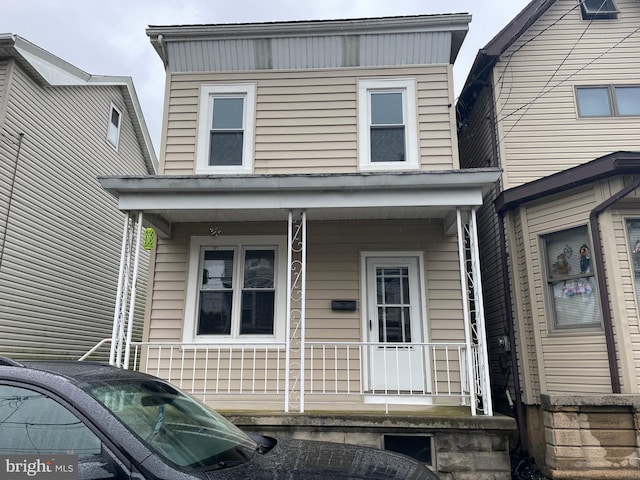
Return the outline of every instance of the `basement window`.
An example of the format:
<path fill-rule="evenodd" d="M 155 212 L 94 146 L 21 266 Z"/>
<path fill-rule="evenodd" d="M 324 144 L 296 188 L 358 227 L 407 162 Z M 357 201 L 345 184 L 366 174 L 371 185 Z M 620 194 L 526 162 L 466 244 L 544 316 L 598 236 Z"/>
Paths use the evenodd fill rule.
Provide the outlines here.
<path fill-rule="evenodd" d="M 433 466 L 433 459 L 434 457 L 432 435 L 383 435 L 384 450 L 400 453 L 411 457 L 429 466 Z"/>
<path fill-rule="evenodd" d="M 618 10 L 613 0 L 580 0 L 581 13 L 584 20 L 618 19 Z"/>

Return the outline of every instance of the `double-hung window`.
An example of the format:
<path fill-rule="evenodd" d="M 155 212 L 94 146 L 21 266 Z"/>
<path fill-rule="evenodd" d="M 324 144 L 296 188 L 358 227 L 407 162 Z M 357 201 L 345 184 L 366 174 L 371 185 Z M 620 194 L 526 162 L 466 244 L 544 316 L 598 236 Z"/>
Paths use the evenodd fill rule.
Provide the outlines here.
<path fill-rule="evenodd" d="M 613 0 L 579 0 L 581 9 L 582 18 L 586 20 L 616 19 L 618 15 L 618 10 Z"/>
<path fill-rule="evenodd" d="M 546 277 L 548 308 L 550 321 L 549 326 L 550 330 L 555 330 L 601 326 L 601 313 L 598 292 L 591 255 L 590 240 L 586 225 L 543 235 L 541 239 L 542 250 L 546 259 Z"/>
<path fill-rule="evenodd" d="M 413 79 L 359 80 L 358 104 L 359 166 L 361 170 L 419 169 L 417 138 L 416 85 Z"/>
<path fill-rule="evenodd" d="M 580 86 L 576 87 L 576 98 L 579 117 L 635 116 L 640 116 L 640 86 L 634 85 L 606 85 L 602 86 Z"/>
<path fill-rule="evenodd" d="M 253 166 L 253 140 L 255 108 L 255 84 L 233 84 L 231 85 L 202 85 L 200 96 L 200 110 L 198 124 L 198 148 L 196 173 L 251 173 Z"/>
<path fill-rule="evenodd" d="M 185 322 L 185 341 L 257 341 L 280 338 L 282 334 L 283 302 L 284 296 L 285 268 L 282 250 L 284 243 L 279 237 L 262 238 L 258 240 L 247 237 L 225 238 L 224 244 L 218 242 L 212 243 L 210 238 L 195 236 L 192 240 L 188 288 L 187 315 Z"/>
<path fill-rule="evenodd" d="M 109 120 L 107 130 L 107 140 L 113 147 L 117 149 L 119 144 L 119 140 L 121 120 L 121 113 L 116 106 L 112 104 L 110 110 Z"/>

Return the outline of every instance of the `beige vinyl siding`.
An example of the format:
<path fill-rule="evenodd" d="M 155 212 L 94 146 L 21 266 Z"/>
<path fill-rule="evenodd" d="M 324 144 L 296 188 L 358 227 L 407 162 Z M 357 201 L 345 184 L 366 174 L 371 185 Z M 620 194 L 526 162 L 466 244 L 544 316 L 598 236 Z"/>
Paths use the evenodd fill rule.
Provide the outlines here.
<path fill-rule="evenodd" d="M 452 102 L 449 67 L 445 65 L 399 68 L 375 68 L 297 71 L 242 72 L 221 74 L 174 74 L 170 77 L 170 87 L 167 111 L 167 132 L 163 163 L 163 174 L 194 174 L 198 107 L 200 85 L 215 83 L 239 83 L 256 82 L 257 88 L 255 129 L 254 174 L 292 173 L 344 173 L 357 171 L 357 83 L 359 78 L 417 78 L 419 140 L 422 168 L 429 170 L 447 170 L 457 167 L 457 146 L 451 132 L 455 121 L 454 109 L 449 106 Z"/>
<path fill-rule="evenodd" d="M 539 249 L 539 235 L 587 224 L 590 212 L 599 202 L 591 186 L 573 190 L 571 195 L 559 195 L 544 202 L 533 203 L 526 208 L 528 239 L 524 246 L 528 251 L 519 251 L 518 255 L 530 256 L 532 267 L 530 282 L 531 295 L 535 300 L 533 304 L 532 317 L 538 344 L 538 354 L 543 365 L 544 385 L 542 393 L 610 393 L 611 389 L 604 332 L 601 328 L 591 329 L 572 329 L 568 331 L 554 330 L 550 323 L 546 288 L 542 254 Z"/>
<path fill-rule="evenodd" d="M 352 341 L 357 343 L 363 340 L 361 312 L 362 308 L 360 268 L 361 251 L 389 251 L 389 244 L 394 246 L 392 252 L 424 251 L 426 288 L 424 292 L 427 309 L 427 321 L 429 342 L 464 342 L 457 243 L 456 236 L 442 236 L 443 226 L 441 221 L 397 222 L 386 223 L 383 230 L 377 222 L 312 222 L 308 224 L 307 247 L 306 340 L 310 342 Z M 207 235 L 208 225 L 183 225 L 175 225 L 175 234 L 172 240 L 161 240 L 157 249 L 153 282 L 154 295 L 150 303 L 150 316 L 148 340 L 154 342 L 181 342 L 186 286 L 189 240 L 192 235 Z M 219 224 L 224 235 L 286 235 L 286 223 L 254 223 L 250 224 Z M 357 300 L 358 309 L 354 312 L 336 312 L 331 310 L 331 300 Z M 174 364 L 173 371 L 169 371 L 168 355 L 162 362 L 159 371 L 155 360 L 147 365 L 154 373 L 158 371 L 165 377 L 177 378 L 179 368 Z M 196 364 L 196 382 L 204 382 L 205 372 L 201 366 L 204 356 Z M 346 356 L 337 367 L 338 377 L 346 382 Z M 320 388 L 320 361 L 315 364 L 314 388 Z M 353 391 L 359 391 L 359 379 L 352 369 L 350 380 Z M 239 374 L 232 383 L 238 381 L 241 361 L 238 357 L 232 365 L 232 371 Z M 352 353 L 348 359 L 353 369 L 360 360 L 357 353 Z M 451 381 L 459 388 L 458 372 L 452 372 Z M 446 378 L 444 371 L 438 371 L 438 380 L 444 382 Z M 273 388 L 277 379 L 270 378 L 268 385 Z M 229 375 L 226 370 L 222 375 L 224 383 Z M 258 365 L 264 366 L 264 358 L 259 358 Z M 190 383 L 193 368 L 188 366 Z M 275 359 L 271 359 L 271 366 L 275 369 Z M 252 356 L 249 351 L 244 360 Z M 319 360 L 317 351 L 313 358 Z M 306 367 L 311 368 L 309 359 Z"/>
<path fill-rule="evenodd" d="M 0 275 L 0 320 L 4 334 L 0 342 L 0 349 L 3 353 L 20 357 L 56 357 L 77 358 L 102 339 L 111 337 L 124 217 L 117 209 L 117 201 L 100 187 L 96 176 L 110 174 L 145 174 L 147 170 L 119 88 L 106 86 L 86 87 L 40 87 L 20 69 L 16 67 L 8 95 L 4 129 L 24 134 L 16 176 Z M 111 101 L 123 112 L 118 153 L 105 141 Z M 145 294 L 146 258 L 144 252 L 139 276 L 137 336 L 139 334 Z"/>
<path fill-rule="evenodd" d="M 614 234 L 608 249 L 616 255 L 615 261 L 610 262 L 608 279 L 611 296 L 614 300 L 611 306 L 614 313 L 614 327 L 616 334 L 617 353 L 621 368 L 623 393 L 638 393 L 640 388 L 640 316 L 635 278 L 631 250 L 634 245 L 630 243 L 625 221 L 640 219 L 640 208 L 636 205 L 631 204 L 625 205 L 624 201 L 618 203 L 612 212 L 611 219 Z"/>
<path fill-rule="evenodd" d="M 640 40 L 637 29 L 640 24 L 640 3 L 636 0 L 615 0 L 620 12 L 618 20 L 585 21 L 581 19 L 580 10 L 575 0 L 559 0 L 508 49 L 494 69 L 494 83 L 497 119 L 499 123 L 501 156 L 504 170 L 504 188 L 510 188 L 585 162 L 614 151 L 623 150 L 640 151 L 640 137 L 637 130 L 639 117 L 578 118 L 574 90 L 578 85 L 639 84 L 637 73 L 640 69 Z"/>
<path fill-rule="evenodd" d="M 378 223 L 360 222 L 346 224 L 327 222 L 308 224 L 307 295 L 307 340 L 337 339 L 359 341 L 361 337 L 360 300 L 360 251 L 387 251 L 392 244 L 394 252 L 425 250 L 426 290 L 430 341 L 464 341 L 456 238 L 443 236 L 441 220 L 432 223 L 412 222 L 386 223 L 382 232 Z M 191 235 L 207 235 L 208 225 L 175 225 L 175 234 L 172 240 L 160 239 L 156 252 L 149 334 L 148 341 L 181 341 L 188 257 L 189 239 Z M 253 223 L 249 226 L 241 224 L 220 224 L 225 235 L 286 235 L 286 224 Z M 331 312 L 331 299 L 358 299 L 358 312 Z"/>
<path fill-rule="evenodd" d="M 511 279 L 513 286 L 514 297 L 512 302 L 514 319 L 515 334 L 517 339 L 515 347 L 519 353 L 521 380 L 521 387 L 523 391 L 523 401 L 529 405 L 538 401 L 541 388 L 540 370 L 537 353 L 537 338 L 535 326 L 529 320 L 532 315 L 532 302 L 529 278 L 530 266 L 526 253 L 525 245 L 528 240 L 528 232 L 526 228 L 526 213 L 510 212 L 505 215 L 507 230 L 507 243 L 513 247 L 509 250 L 517 254 L 510 254 L 510 272 L 514 272 Z"/>

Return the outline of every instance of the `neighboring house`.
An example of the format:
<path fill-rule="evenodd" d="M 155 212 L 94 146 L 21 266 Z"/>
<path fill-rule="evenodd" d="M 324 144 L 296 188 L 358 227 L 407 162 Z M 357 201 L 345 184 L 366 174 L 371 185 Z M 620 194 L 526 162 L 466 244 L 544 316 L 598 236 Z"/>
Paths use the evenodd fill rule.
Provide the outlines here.
<path fill-rule="evenodd" d="M 437 470 L 458 479 L 457 471 L 476 471 L 509 479 L 508 432 L 515 427 L 512 418 L 492 417 L 477 258 L 475 210 L 499 175 L 499 169 L 463 170 L 459 168 L 453 99 L 452 64 L 468 29 L 469 15 L 453 14 L 347 20 L 151 27 L 147 32 L 168 71 L 159 176 L 121 176 L 100 178 L 103 186 L 119 198 L 119 206 L 137 222 L 136 211 L 155 226 L 158 238 L 152 261 L 144 343 L 129 344 L 140 369 L 167 378 L 252 428 L 382 446 L 405 441 Z"/>
<path fill-rule="evenodd" d="M 130 77 L 91 76 L 22 38 L 11 34 L 0 34 L 0 330 L 0 354 L 20 358 L 78 358 L 103 339 L 111 337 L 119 267 L 124 216 L 111 196 L 100 187 L 96 176 L 115 173 L 154 174 L 156 159 Z M 143 259 L 141 269 L 147 270 Z"/>
<path fill-rule="evenodd" d="M 535 0 L 478 53 L 457 105 L 461 165 L 465 168 L 500 167 L 503 173 L 478 216 L 480 220 L 480 248 L 494 404 L 499 411 L 512 400 L 520 430 L 521 444 L 552 477 L 569 479 L 636 478 L 640 473 L 639 415 L 640 411 L 640 123 L 640 4 L 639 0 Z"/>

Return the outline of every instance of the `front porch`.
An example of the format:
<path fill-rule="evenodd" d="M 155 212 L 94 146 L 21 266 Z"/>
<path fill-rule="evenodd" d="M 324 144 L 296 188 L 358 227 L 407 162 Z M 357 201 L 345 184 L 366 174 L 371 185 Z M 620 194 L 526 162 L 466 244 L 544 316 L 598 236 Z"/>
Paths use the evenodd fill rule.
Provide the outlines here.
<path fill-rule="evenodd" d="M 217 177 L 109 177 L 100 181 L 117 196 L 126 217 L 110 364 L 140 369 L 172 381 L 220 409 L 255 410 L 290 413 L 338 410 L 387 412 L 418 408 L 461 407 L 471 415 L 492 416 L 477 241 L 476 208 L 482 204 L 482 193 L 497 177 L 498 171 L 475 171 Z M 159 238 L 154 251 L 151 302 L 147 307 L 144 342 L 130 341 L 139 248 L 143 223 L 153 226 Z"/>
<path fill-rule="evenodd" d="M 477 358 L 477 346 L 470 348 L 464 343 L 413 343 L 409 344 L 366 342 L 327 342 L 309 341 L 301 349 L 287 354 L 286 343 L 208 344 L 137 342 L 131 344 L 134 359 L 133 368 L 168 380 L 220 410 L 257 410 L 276 412 L 334 411 L 338 410 L 399 411 L 434 406 L 463 407 L 464 412 L 476 414 L 473 405 L 483 406 L 474 395 L 469 358 Z M 373 359 L 377 354 L 383 362 L 376 368 L 372 368 Z M 412 361 L 407 363 L 407 354 L 412 355 Z"/>

